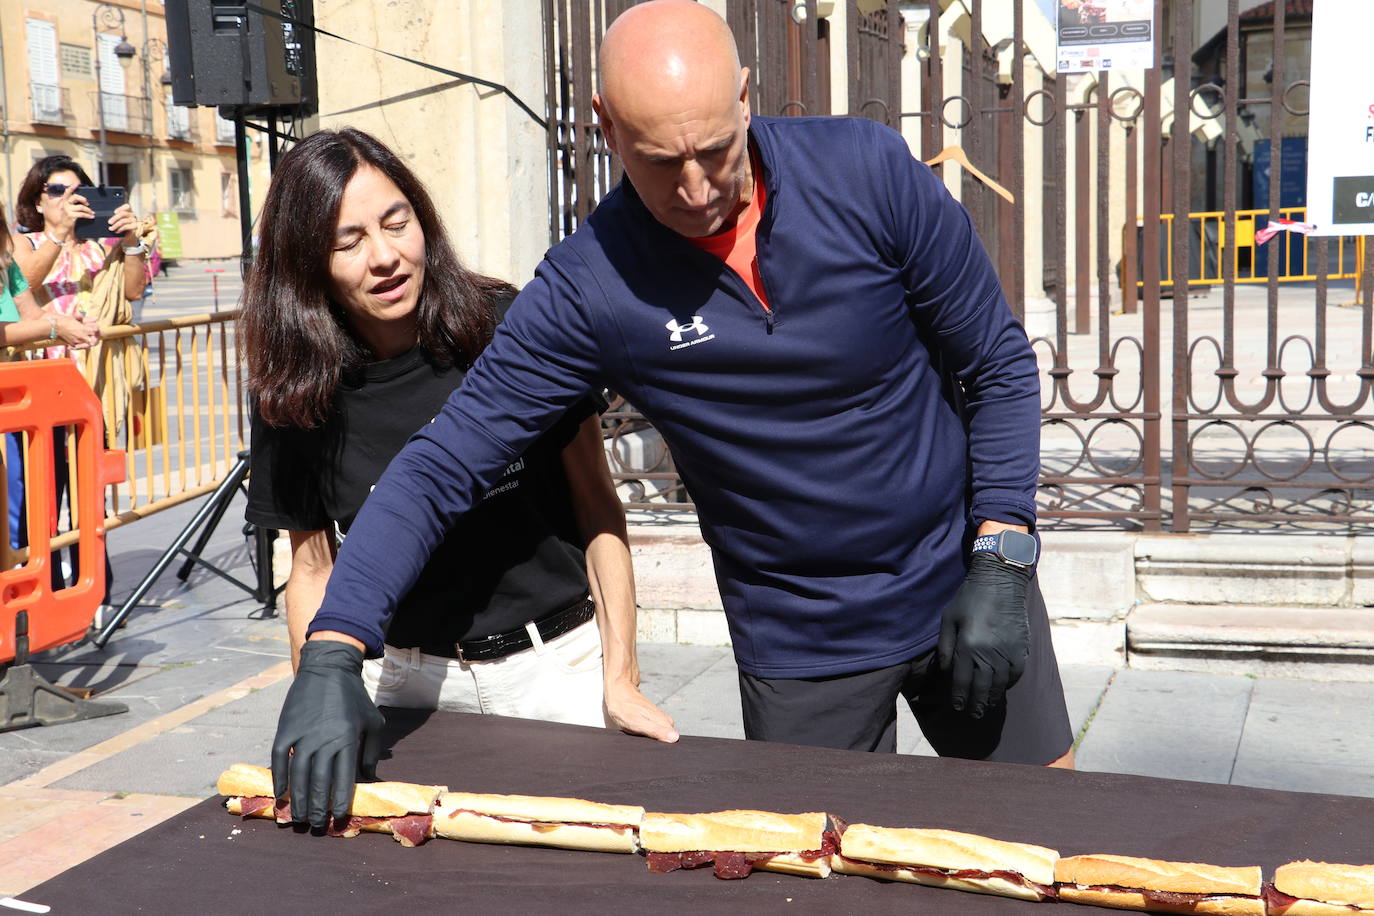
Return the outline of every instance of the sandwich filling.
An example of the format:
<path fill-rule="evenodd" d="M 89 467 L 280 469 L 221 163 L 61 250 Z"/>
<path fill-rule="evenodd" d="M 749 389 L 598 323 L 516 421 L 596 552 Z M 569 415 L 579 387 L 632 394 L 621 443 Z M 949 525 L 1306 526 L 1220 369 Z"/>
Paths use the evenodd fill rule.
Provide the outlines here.
<path fill-rule="evenodd" d="M 809 863 L 834 854 L 838 851 L 838 836 L 833 830 L 825 830 L 822 835 L 822 848 L 788 853 L 779 851 L 763 852 L 716 851 L 704 850 L 673 852 L 646 852 L 649 870 L 658 873 L 667 873 L 681 869 L 696 869 L 712 864 L 715 877 L 723 879 L 746 878 L 756 866 L 762 867 L 775 858 L 781 856 L 795 857 Z"/>
<path fill-rule="evenodd" d="M 446 817 L 453 818 L 461 814 L 491 819 L 505 823 L 518 824 L 527 824 L 536 830 L 546 832 L 565 827 L 581 827 L 619 831 L 634 829 L 635 825 L 625 824 L 561 821 L 541 821 L 488 814 L 468 809 L 456 809 L 444 813 Z"/>
<path fill-rule="evenodd" d="M 1343 907 L 1354 913 L 1374 913 L 1374 911 L 1354 904 L 1334 903 L 1313 898 L 1307 898 L 1290 895 L 1278 890 L 1272 883 L 1266 883 L 1263 887 L 1262 898 L 1270 909 L 1277 909 L 1291 906 L 1302 901 L 1313 901 L 1334 907 Z"/>
<path fill-rule="evenodd" d="M 390 817 L 368 817 L 352 815 L 342 824 L 331 821 L 326 829 L 326 836 L 350 838 L 365 830 L 373 832 L 390 832 L 403 846 L 412 847 L 422 844 L 432 833 L 433 816 L 425 813 Z M 289 801 L 275 799 L 269 796 L 238 797 L 241 817 L 268 817 L 267 810 L 278 824 L 288 824 L 292 821 Z"/>
<path fill-rule="evenodd" d="M 873 870 L 896 872 L 908 872 L 938 879 L 973 880 L 984 880 L 999 879 L 1028 889 L 1037 893 L 1042 899 L 1057 898 L 1057 886 L 1036 883 L 1017 872 L 1005 870 L 986 871 L 974 869 L 944 869 L 915 865 L 902 865 L 874 862 L 841 856 L 845 861 Z"/>
<path fill-rule="evenodd" d="M 1095 885 L 1061 884 L 1059 888 L 1071 888 L 1087 891 L 1138 894 L 1151 902 L 1172 905 L 1190 905 L 1211 900 L 1261 900 L 1261 896 L 1227 893 L 1188 893 L 1164 891 L 1147 888 L 1112 885 Z"/>

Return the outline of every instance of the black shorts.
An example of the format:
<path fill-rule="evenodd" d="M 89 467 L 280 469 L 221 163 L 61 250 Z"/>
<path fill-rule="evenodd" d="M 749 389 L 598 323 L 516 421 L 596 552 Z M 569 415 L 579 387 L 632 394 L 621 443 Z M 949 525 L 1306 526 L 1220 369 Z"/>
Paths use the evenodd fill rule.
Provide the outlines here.
<path fill-rule="evenodd" d="M 907 700 L 926 739 L 940 756 L 1039 765 L 1051 763 L 1069 751 L 1073 740 L 1044 600 L 1034 579 L 1026 597 L 1031 639 L 1030 653 L 1022 677 L 1007 691 L 1005 704 L 987 710 L 981 719 L 953 709 L 949 699 L 947 674 L 940 671 L 935 648 L 901 664 L 868 671 L 818 678 L 760 678 L 740 672 L 739 679 L 746 738 L 814 746 L 893 753 L 896 748 L 896 701 L 899 696 Z"/>

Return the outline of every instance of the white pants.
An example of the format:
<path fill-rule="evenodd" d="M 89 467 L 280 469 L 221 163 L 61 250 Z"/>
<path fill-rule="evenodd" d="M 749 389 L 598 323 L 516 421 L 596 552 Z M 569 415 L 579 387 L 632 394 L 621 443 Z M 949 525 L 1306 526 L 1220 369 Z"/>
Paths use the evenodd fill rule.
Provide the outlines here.
<path fill-rule="evenodd" d="M 467 662 L 422 653 L 418 650 L 384 646 L 384 657 L 363 662 L 363 683 L 376 705 L 502 715 L 600 727 L 607 725 L 603 709 L 602 651 L 598 628 L 594 619 L 545 644 L 532 623 L 527 625 L 535 646 L 496 660 Z"/>

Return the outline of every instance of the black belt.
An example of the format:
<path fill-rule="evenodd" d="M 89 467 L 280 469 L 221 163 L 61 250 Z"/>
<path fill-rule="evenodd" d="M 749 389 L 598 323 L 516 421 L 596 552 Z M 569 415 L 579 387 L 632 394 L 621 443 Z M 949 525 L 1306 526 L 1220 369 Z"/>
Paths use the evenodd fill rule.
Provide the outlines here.
<path fill-rule="evenodd" d="M 417 647 L 422 653 L 445 658 L 454 658 L 464 662 L 496 660 L 533 647 L 534 643 L 527 629 L 523 627 L 508 632 L 455 643 L 428 644 Z M 571 605 L 534 621 L 541 639 L 546 642 L 564 634 L 591 620 L 595 614 L 595 603 L 589 598 L 583 598 Z"/>

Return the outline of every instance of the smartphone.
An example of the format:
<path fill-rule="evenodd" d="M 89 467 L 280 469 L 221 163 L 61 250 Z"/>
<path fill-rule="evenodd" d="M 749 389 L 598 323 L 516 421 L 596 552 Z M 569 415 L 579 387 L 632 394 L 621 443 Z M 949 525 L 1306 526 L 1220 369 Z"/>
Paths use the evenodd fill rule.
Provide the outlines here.
<path fill-rule="evenodd" d="M 115 210 L 127 203 L 126 189 L 118 186 L 78 186 L 75 191 L 75 195 L 83 197 L 94 212 L 94 218 L 77 219 L 75 230 L 75 236 L 80 239 L 103 239 L 116 235 L 109 230 L 109 222 Z"/>

